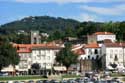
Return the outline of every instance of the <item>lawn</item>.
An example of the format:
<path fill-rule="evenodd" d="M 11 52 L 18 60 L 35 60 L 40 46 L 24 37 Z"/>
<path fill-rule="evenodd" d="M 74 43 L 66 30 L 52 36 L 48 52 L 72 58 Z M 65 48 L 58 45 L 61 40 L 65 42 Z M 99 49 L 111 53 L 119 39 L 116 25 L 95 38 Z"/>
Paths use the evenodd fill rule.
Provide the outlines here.
<path fill-rule="evenodd" d="M 10 77 L 0 77 L 0 81 L 4 81 L 13 80 L 23 80 L 36 79 L 47 79 L 42 77 L 43 76 L 13 76 L 15 77 L 12 76 Z"/>
<path fill-rule="evenodd" d="M 0 79 L 0 81 L 4 81 L 13 80 L 33 80 L 37 79 L 35 80 L 39 79 L 43 80 L 48 78 L 45 78 L 41 76 L 16 76 L 12 77 L 14 76 L 9 77 L 11 76 L 7 77 L 8 76 L 4 77 L 1 76 Z M 62 79 L 67 78 L 79 78 L 80 76 L 73 75 L 65 74 L 66 75 L 62 75 Z"/>
<path fill-rule="evenodd" d="M 111 73 L 111 76 L 114 77 L 125 77 L 125 75 L 117 73 Z"/>
<path fill-rule="evenodd" d="M 81 76 L 77 75 L 74 75 L 66 74 L 61 76 L 63 77 L 61 78 L 79 78 Z"/>

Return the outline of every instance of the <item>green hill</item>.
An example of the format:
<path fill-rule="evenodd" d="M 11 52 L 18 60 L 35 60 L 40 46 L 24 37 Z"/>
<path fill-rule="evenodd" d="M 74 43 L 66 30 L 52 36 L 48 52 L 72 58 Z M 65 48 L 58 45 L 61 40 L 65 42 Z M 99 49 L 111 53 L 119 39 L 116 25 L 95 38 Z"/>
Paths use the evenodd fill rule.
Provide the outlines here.
<path fill-rule="evenodd" d="M 25 30 L 26 31 L 34 30 L 38 30 L 46 32 L 50 32 L 54 30 L 65 30 L 67 28 L 74 28 L 80 24 L 81 23 L 77 21 L 72 19 L 66 19 L 58 17 L 56 18 L 57 17 L 43 16 L 33 16 L 35 17 L 29 16 L 31 17 L 27 17 L 23 19 L 8 23 L 7 24 L 1 25 L 1 29 L 3 30 L 10 31 Z"/>

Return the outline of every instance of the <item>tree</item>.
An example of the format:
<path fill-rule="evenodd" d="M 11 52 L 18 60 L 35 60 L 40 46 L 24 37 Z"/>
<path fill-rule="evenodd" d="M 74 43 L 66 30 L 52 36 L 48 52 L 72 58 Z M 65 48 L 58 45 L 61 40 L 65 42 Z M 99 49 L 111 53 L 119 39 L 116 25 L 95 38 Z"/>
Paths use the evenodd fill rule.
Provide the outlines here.
<path fill-rule="evenodd" d="M 77 59 L 78 55 L 74 54 L 71 50 L 71 44 L 67 43 L 69 44 L 65 44 L 65 48 L 64 48 L 58 53 L 56 57 L 56 61 L 60 63 L 61 64 L 65 65 L 67 68 L 72 64 L 73 64 L 77 63 Z"/>
<path fill-rule="evenodd" d="M 17 53 L 15 48 L 8 42 L 4 42 L 6 41 L 0 43 L 0 70 L 4 67 L 6 67 L 10 65 L 12 65 L 14 68 L 16 64 L 17 65 L 19 62 L 19 57 Z"/>
<path fill-rule="evenodd" d="M 40 71 L 41 67 L 39 63 L 34 63 L 31 65 L 31 69 L 32 69 L 34 74 L 39 74 L 40 76 Z"/>
<path fill-rule="evenodd" d="M 109 65 L 111 66 L 111 67 L 115 69 L 117 66 L 118 65 L 114 63 Z"/>

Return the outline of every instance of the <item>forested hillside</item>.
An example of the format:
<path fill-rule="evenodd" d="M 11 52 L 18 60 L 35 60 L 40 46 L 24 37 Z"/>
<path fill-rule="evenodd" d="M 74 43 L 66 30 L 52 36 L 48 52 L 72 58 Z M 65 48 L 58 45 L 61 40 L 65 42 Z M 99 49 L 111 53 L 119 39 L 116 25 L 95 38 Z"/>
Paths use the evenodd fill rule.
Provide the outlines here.
<path fill-rule="evenodd" d="M 80 24 L 81 23 L 75 20 L 70 19 L 66 19 L 58 17 L 58 18 L 46 16 L 36 16 L 34 17 L 30 16 L 32 17 L 27 17 L 23 19 L 8 23 L 1 26 L 1 28 L 6 30 L 8 31 L 23 30 L 27 31 L 32 30 L 38 30 L 47 32 L 55 30 L 66 30 L 64 29 L 71 27 L 69 28 L 74 28 Z"/>
<path fill-rule="evenodd" d="M 71 19 L 66 19 L 58 17 L 58 18 L 46 16 L 37 16 L 33 17 L 27 17 L 23 19 L 16 21 L 12 22 L 2 25 L 1 24 L 0 30 L 0 34 L 3 34 L 1 36 L 5 38 L 9 41 L 12 41 L 18 43 L 27 43 L 31 42 L 26 40 L 30 40 L 30 34 L 26 35 L 23 34 L 19 35 L 15 33 L 19 30 L 24 30 L 24 31 L 29 33 L 32 30 L 39 30 L 41 32 L 45 32 L 49 34 L 50 35 L 47 40 L 50 41 L 60 39 L 62 39 L 66 37 L 80 37 L 84 35 L 84 36 L 89 35 L 95 32 L 100 31 L 108 31 L 113 33 L 116 34 L 118 42 L 119 41 L 124 41 L 125 39 L 125 21 L 121 22 L 81 22 Z"/>

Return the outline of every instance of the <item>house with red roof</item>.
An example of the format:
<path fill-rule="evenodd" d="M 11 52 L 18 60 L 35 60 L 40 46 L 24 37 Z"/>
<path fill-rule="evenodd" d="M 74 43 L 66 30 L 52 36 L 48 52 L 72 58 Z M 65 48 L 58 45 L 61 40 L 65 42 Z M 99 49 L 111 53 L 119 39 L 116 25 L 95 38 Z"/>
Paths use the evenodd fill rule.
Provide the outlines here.
<path fill-rule="evenodd" d="M 44 43 L 42 44 L 13 44 L 13 45 L 17 50 L 17 52 L 20 57 L 20 61 L 18 65 L 16 66 L 16 70 L 21 74 L 28 74 L 28 70 L 31 69 L 31 65 L 35 63 L 39 64 L 41 68 L 41 69 L 45 69 L 46 68 L 48 70 L 52 69 L 53 65 L 54 64 L 56 55 L 59 50 L 63 48 L 53 43 Z"/>
<path fill-rule="evenodd" d="M 117 70 L 121 69 L 119 70 L 124 69 L 125 69 L 125 43 L 104 43 L 101 48 L 102 49 L 101 52 L 102 50 L 101 54 L 102 58 L 102 63 L 103 69 L 114 70 L 115 69 L 119 69 Z"/>
<path fill-rule="evenodd" d="M 114 33 L 108 32 L 96 32 L 91 35 L 88 35 L 87 40 L 88 38 L 88 43 L 96 43 L 104 41 L 106 39 L 108 39 L 112 41 L 113 42 L 117 41 L 116 40 L 116 35 Z"/>

